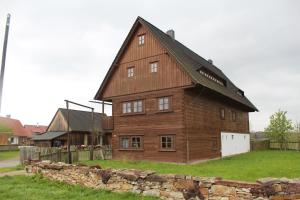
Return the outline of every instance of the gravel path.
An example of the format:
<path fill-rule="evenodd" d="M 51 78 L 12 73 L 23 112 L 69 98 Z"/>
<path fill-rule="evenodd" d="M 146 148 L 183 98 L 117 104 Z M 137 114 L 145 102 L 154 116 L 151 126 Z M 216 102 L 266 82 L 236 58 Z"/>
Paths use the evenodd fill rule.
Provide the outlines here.
<path fill-rule="evenodd" d="M 0 168 L 12 167 L 16 166 L 20 164 L 19 157 L 18 155 L 17 157 L 5 160 L 1 160 L 0 163 Z"/>

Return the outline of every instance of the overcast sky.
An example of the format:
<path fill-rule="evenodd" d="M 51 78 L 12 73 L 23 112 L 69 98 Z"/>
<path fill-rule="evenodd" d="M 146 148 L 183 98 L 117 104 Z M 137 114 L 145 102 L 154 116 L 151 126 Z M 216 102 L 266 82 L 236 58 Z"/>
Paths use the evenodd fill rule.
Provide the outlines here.
<path fill-rule="evenodd" d="M 300 120 L 300 1 L 294 0 L 271 1 L 253 0 L 246 1 L 234 0 L 180 1 L 170 0 L 132 1 L 54 0 L 48 1 L 18 0 L 0 0 L 0 44 L 2 49 L 6 16 L 8 12 L 12 14 L 8 47 L 3 96 L 2 115 L 11 114 L 13 118 L 20 119 L 23 124 L 49 124 L 58 107 L 65 107 L 64 99 L 70 99 L 84 104 L 93 105 L 87 101 L 92 100 L 115 56 L 137 16 L 141 16 L 164 31 L 171 28 L 175 30 L 175 38 L 206 59 L 210 58 L 238 87 L 245 91 L 245 95 L 256 105 L 260 112 L 250 114 L 251 130 L 262 130 L 266 127 L 270 115 L 280 108 L 288 111 L 288 117 L 294 121 Z"/>

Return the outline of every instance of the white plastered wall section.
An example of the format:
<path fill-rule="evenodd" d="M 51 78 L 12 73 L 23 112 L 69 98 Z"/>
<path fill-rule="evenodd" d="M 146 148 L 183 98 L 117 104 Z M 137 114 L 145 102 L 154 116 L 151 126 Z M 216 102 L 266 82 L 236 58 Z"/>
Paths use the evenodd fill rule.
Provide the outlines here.
<path fill-rule="evenodd" d="M 229 156 L 237 154 L 249 152 L 250 150 L 250 134 L 246 133 L 235 133 L 225 132 L 221 132 L 221 147 L 222 157 Z"/>

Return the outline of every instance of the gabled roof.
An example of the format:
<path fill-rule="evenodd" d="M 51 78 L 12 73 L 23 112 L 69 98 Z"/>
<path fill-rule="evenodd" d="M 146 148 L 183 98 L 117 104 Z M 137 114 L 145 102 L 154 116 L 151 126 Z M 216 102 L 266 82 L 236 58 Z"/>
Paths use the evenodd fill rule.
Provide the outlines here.
<path fill-rule="evenodd" d="M 69 109 L 69 121 L 70 131 L 91 131 L 92 127 L 92 113 L 87 111 L 85 111 L 75 110 Z M 103 117 L 106 117 L 106 114 L 98 113 L 94 112 L 94 118 L 95 130 L 98 131 L 103 131 L 103 129 L 101 123 Z M 66 122 L 68 118 L 68 113 L 67 109 L 63 108 L 59 108 L 54 117 L 51 123 L 53 122 L 58 112 L 61 112 L 62 115 Z"/>
<path fill-rule="evenodd" d="M 6 127 L 7 130 L 4 130 L 4 132 L 9 133 L 15 136 L 21 136 L 26 137 L 30 135 L 30 134 L 23 126 L 19 120 L 6 117 L 0 117 L 0 126 L 5 127 Z"/>
<path fill-rule="evenodd" d="M 194 52 L 156 27 L 142 18 L 138 17 L 135 22 L 123 44 L 112 64 L 94 99 L 98 99 L 113 71 L 114 67 L 117 63 L 119 59 L 126 47 L 137 26 L 140 24 L 144 25 L 158 40 L 162 45 L 168 52 L 169 54 L 173 56 L 182 67 L 182 69 L 186 71 L 195 83 L 218 93 L 247 107 L 251 111 L 258 111 L 258 109 L 248 100 L 246 96 L 241 96 L 236 93 L 242 91 L 234 85 L 226 75 L 218 68 L 211 63 Z M 211 80 L 198 72 L 200 68 L 204 68 L 209 71 L 215 74 L 226 82 L 226 86 L 223 86 Z"/>
<path fill-rule="evenodd" d="M 47 129 L 47 126 L 39 125 L 24 125 L 24 127 L 31 135 L 32 136 L 34 134 L 38 134 L 45 133 Z"/>

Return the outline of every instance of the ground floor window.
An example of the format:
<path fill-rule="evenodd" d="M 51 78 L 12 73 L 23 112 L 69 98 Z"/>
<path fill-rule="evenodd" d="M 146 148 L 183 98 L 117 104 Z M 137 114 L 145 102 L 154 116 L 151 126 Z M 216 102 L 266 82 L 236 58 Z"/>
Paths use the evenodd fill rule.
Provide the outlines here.
<path fill-rule="evenodd" d="M 120 139 L 120 149 L 141 149 L 143 146 L 142 141 L 143 143 L 142 136 L 121 136 Z"/>
<path fill-rule="evenodd" d="M 218 149 L 218 138 L 216 137 L 212 137 L 211 143 L 212 145 L 212 151 L 217 151 Z"/>
<path fill-rule="evenodd" d="M 174 146 L 175 140 L 175 136 L 173 135 L 164 135 L 160 136 L 160 149 L 163 150 L 175 150 L 175 144 Z"/>

